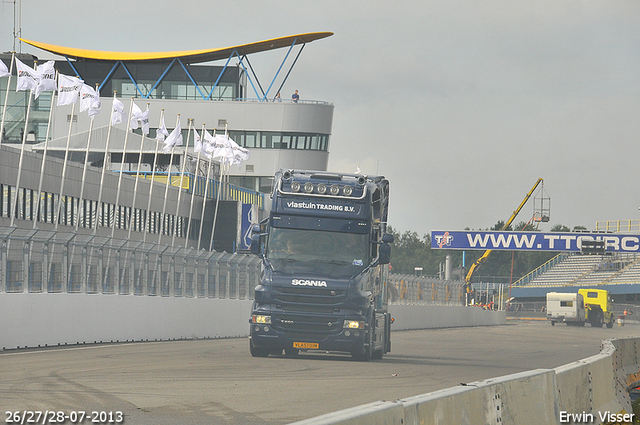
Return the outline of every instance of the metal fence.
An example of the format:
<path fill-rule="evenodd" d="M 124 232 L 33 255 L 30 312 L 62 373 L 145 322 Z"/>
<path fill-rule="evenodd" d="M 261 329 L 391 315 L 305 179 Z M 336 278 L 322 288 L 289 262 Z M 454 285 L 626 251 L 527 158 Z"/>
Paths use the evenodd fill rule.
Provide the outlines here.
<path fill-rule="evenodd" d="M 127 295 L 203 298 L 253 299 L 254 288 L 259 284 L 261 259 L 257 256 L 237 253 L 231 254 L 133 241 L 118 240 L 105 237 L 48 231 L 16 228 L 0 228 L 0 293 L 24 293 L 118 294 Z M 464 282 L 397 274 L 391 274 L 390 278 L 391 302 L 398 304 L 464 305 Z"/>
<path fill-rule="evenodd" d="M 59 232 L 4 228 L 0 230 L 0 292 L 13 293 L 29 292 L 42 293 L 120 294 L 185 297 L 253 299 L 253 288 L 259 283 L 260 259 L 256 256 L 236 253 L 231 254 L 154 244 Z"/>
<path fill-rule="evenodd" d="M 430 277 L 420 277 L 402 274 L 390 274 L 390 280 L 397 293 L 392 294 L 391 300 L 395 304 L 416 304 L 449 305 L 465 305 L 465 281 L 444 280 Z"/>

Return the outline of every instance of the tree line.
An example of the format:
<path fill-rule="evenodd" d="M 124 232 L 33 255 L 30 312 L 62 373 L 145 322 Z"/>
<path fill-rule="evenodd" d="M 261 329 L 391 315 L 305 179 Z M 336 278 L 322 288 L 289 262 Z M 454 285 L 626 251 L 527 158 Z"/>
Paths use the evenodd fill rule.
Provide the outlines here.
<path fill-rule="evenodd" d="M 397 273 L 435 277 L 441 276 L 443 279 L 446 254 L 450 254 L 453 271 L 453 279 L 464 280 L 470 267 L 485 251 L 479 250 L 471 250 L 467 251 L 431 249 L 431 237 L 427 234 L 420 237 L 417 232 L 407 231 L 401 234 L 388 225 L 387 232 L 393 234 L 395 239 L 392 250 L 391 265 L 391 273 Z M 515 281 L 556 256 L 558 252 L 501 251 L 494 250 L 473 275 L 472 282 L 488 282 L 507 283 Z M 507 227 L 507 231 L 537 231 L 532 224 L 521 222 L 516 225 Z M 552 227 L 551 232 L 571 232 L 570 228 L 561 224 Z M 486 230 L 502 230 L 505 221 L 498 221 L 493 227 Z M 588 230 L 582 226 L 574 226 L 573 231 Z M 415 271 L 416 267 L 422 267 L 421 271 Z"/>

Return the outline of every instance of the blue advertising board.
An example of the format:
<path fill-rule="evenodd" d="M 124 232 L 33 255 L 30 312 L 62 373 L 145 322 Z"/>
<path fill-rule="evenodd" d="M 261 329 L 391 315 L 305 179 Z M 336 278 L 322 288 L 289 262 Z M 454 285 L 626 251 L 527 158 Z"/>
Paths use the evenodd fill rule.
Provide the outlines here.
<path fill-rule="evenodd" d="M 243 203 L 241 208 L 240 233 L 240 239 L 238 248 L 241 250 L 246 250 L 250 249 L 251 241 L 251 231 L 252 225 L 257 223 L 258 221 L 256 206 L 251 204 L 245 204 Z"/>
<path fill-rule="evenodd" d="M 606 252 L 640 252 L 640 234 L 586 233 L 573 233 L 555 232 L 551 233 L 533 232 L 485 231 L 431 231 L 431 249 L 477 250 L 508 250 L 531 251 L 553 251 L 576 252 L 581 251 L 582 241 L 603 241 Z"/>

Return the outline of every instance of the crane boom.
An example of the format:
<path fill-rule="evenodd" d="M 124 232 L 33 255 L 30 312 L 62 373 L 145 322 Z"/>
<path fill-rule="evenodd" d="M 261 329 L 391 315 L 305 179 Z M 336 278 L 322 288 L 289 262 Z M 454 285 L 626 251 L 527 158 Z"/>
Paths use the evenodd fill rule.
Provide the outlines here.
<path fill-rule="evenodd" d="M 489 249 L 484 252 L 482 256 L 477 259 L 471 266 L 467 274 L 465 279 L 466 283 L 466 291 L 468 294 L 472 292 L 471 279 L 476 270 L 480 267 L 489 256 L 491 254 L 492 250 Z M 533 186 L 531 190 L 527 193 L 525 197 L 520 204 L 500 230 L 506 230 L 513 222 L 520 211 L 524 206 L 538 186 L 539 184 L 543 182 L 543 178 L 539 178 Z"/>

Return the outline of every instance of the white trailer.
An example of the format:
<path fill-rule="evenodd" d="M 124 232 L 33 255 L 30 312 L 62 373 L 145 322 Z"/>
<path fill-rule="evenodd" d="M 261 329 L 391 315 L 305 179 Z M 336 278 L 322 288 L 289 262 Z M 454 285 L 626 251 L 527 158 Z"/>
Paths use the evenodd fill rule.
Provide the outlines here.
<path fill-rule="evenodd" d="M 546 307 L 547 311 L 547 318 L 551 323 L 552 327 L 557 322 L 564 322 L 568 325 L 584 326 L 585 322 L 585 307 L 582 295 L 577 293 L 561 293 L 551 292 L 547 294 L 547 303 Z"/>

